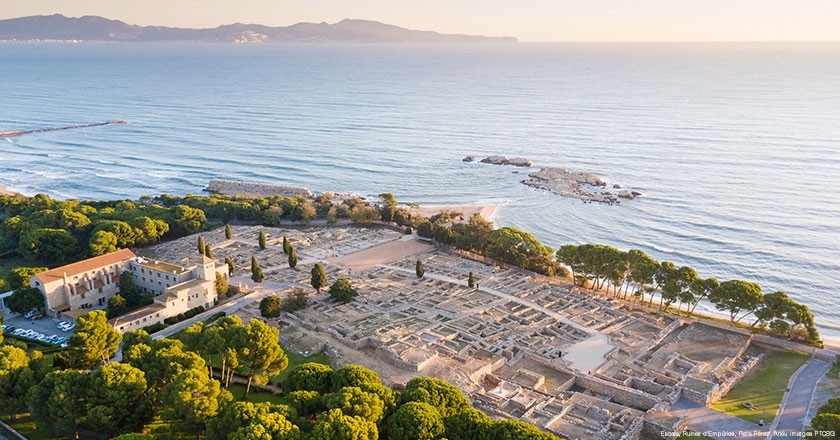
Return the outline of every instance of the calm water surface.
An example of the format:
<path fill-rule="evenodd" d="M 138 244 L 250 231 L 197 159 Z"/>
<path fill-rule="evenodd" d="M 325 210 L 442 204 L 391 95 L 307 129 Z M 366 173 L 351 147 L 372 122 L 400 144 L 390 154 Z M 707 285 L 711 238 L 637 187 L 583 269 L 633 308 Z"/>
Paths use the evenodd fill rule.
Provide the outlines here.
<path fill-rule="evenodd" d="M 400 200 L 427 203 L 503 203 L 496 222 L 532 231 L 548 245 L 594 242 L 641 248 L 658 258 L 694 266 L 702 276 L 758 280 L 765 291 L 784 290 L 813 308 L 824 335 L 840 338 L 840 314 L 835 287 L 840 268 L 840 45 L 512 45 L 479 47 L 389 46 L 245 46 L 122 44 L 0 44 L 0 130 L 41 128 L 122 119 L 130 124 L 0 139 L 0 183 L 28 194 L 41 192 L 64 198 L 132 198 L 147 194 L 199 192 L 211 177 L 271 181 L 369 195 L 392 190 Z M 526 155 L 538 166 L 561 166 L 594 172 L 608 180 L 645 193 L 643 199 L 618 206 L 584 204 L 523 186 L 512 168 L 461 163 L 465 155 Z"/>

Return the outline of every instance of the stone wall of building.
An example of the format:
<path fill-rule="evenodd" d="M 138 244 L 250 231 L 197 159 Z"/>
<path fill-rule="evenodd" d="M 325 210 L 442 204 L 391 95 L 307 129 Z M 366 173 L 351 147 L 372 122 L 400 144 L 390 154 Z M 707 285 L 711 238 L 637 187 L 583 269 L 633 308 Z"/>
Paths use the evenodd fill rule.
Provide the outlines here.
<path fill-rule="evenodd" d="M 596 393 L 608 396 L 614 401 L 620 404 L 630 407 L 646 411 L 655 406 L 660 401 L 656 397 L 646 393 L 616 384 L 611 383 L 598 378 L 581 375 L 577 375 L 575 379 L 575 384 L 583 388 L 591 390 Z"/>

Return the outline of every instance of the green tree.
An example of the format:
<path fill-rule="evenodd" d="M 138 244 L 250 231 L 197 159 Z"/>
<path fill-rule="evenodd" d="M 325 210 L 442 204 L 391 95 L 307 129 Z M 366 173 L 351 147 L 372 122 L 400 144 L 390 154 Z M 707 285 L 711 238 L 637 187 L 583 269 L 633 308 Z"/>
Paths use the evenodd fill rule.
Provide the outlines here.
<path fill-rule="evenodd" d="M 324 404 L 329 409 L 336 408 L 341 410 L 344 415 L 359 417 L 373 423 L 379 423 L 383 417 L 385 408 L 381 399 L 375 394 L 366 392 L 358 387 L 344 387 L 339 389 L 335 392 L 324 396 Z"/>
<path fill-rule="evenodd" d="M 231 257 L 227 257 L 226 256 L 225 261 L 228 266 L 228 275 L 231 276 L 234 274 L 235 264 L 234 266 L 234 261 Z"/>
<path fill-rule="evenodd" d="M 265 232 L 261 230 L 259 233 L 258 241 L 259 247 L 262 250 L 266 249 L 266 236 Z"/>
<path fill-rule="evenodd" d="M 707 298 L 709 294 L 719 286 L 719 281 L 715 278 L 709 278 L 707 279 L 697 279 L 691 284 L 690 288 L 693 294 L 693 300 L 690 305 L 688 312 L 689 318 L 692 314 L 696 307 L 703 298 Z"/>
<path fill-rule="evenodd" d="M 271 408 L 269 403 L 255 403 L 240 401 L 232 403 L 223 409 L 221 413 L 216 417 L 210 420 L 207 425 L 206 436 L 207 440 L 228 440 L 230 436 L 239 429 L 249 426 L 253 420 L 260 416 L 271 413 Z"/>
<path fill-rule="evenodd" d="M 283 311 L 292 312 L 296 311 L 301 310 L 307 307 L 308 303 L 308 295 L 306 291 L 298 288 L 293 290 L 293 293 L 290 293 L 282 302 L 281 308 Z"/>
<path fill-rule="evenodd" d="M 469 288 L 475 288 L 476 285 L 474 275 L 472 271 L 470 271 L 468 275 L 468 278 L 467 283 Z"/>
<path fill-rule="evenodd" d="M 206 255 L 207 247 L 205 240 L 203 236 L 199 236 L 198 238 L 197 245 L 199 254 L 204 255 Z"/>
<path fill-rule="evenodd" d="M 163 390 L 162 399 L 166 413 L 170 416 L 199 433 L 203 431 L 208 421 L 215 417 L 224 406 L 233 399 L 231 393 L 221 388 L 219 381 L 209 378 L 206 373 L 193 370 L 187 370 L 177 376 L 175 380 Z"/>
<path fill-rule="evenodd" d="M 557 437 L 549 433 L 543 432 L 533 425 L 519 420 L 504 420 L 493 424 L 491 428 L 494 439 L 503 440 L 557 440 Z"/>
<path fill-rule="evenodd" d="M 830 437 L 823 437 L 826 438 L 831 438 L 835 439 L 840 438 L 837 433 L 840 433 L 840 414 L 828 413 L 823 413 L 818 415 L 811 420 L 811 426 L 813 430 L 828 432 L 835 432 L 834 436 Z"/>
<path fill-rule="evenodd" d="M 345 303 L 352 301 L 359 294 L 352 286 L 351 282 L 345 278 L 340 278 L 332 284 L 329 290 L 330 295 L 334 300 Z"/>
<path fill-rule="evenodd" d="M 252 280 L 257 283 L 261 283 L 265 278 L 265 277 L 257 259 L 256 256 L 252 256 L 251 263 Z"/>
<path fill-rule="evenodd" d="M 229 286 L 227 277 L 217 272 L 215 275 L 215 285 L 216 291 L 218 295 L 227 295 L 229 290 Z"/>
<path fill-rule="evenodd" d="M 289 254 L 289 253 L 291 249 L 291 245 L 287 237 L 283 236 L 282 246 L 284 254 Z"/>
<path fill-rule="evenodd" d="M 229 240 L 231 239 L 232 235 L 232 231 L 230 225 L 226 223 L 225 226 L 225 238 Z"/>
<path fill-rule="evenodd" d="M 88 405 L 85 401 L 84 397 L 88 388 L 85 374 L 76 370 L 60 370 L 48 373 L 41 382 L 30 389 L 27 395 L 26 400 L 32 415 L 41 425 L 57 433 L 65 434 L 69 436 L 77 437 L 79 425 L 86 414 Z"/>
<path fill-rule="evenodd" d="M 332 389 L 337 390 L 344 387 L 358 387 L 367 384 L 381 385 L 381 380 L 377 373 L 365 367 L 357 365 L 348 365 L 335 371 L 332 376 Z"/>
<path fill-rule="evenodd" d="M 208 258 L 214 258 L 213 256 L 212 249 L 210 245 L 206 245 L 205 248 L 204 255 Z"/>
<path fill-rule="evenodd" d="M 513 227 L 503 227 L 490 233 L 488 239 L 487 256 L 494 259 L 527 269 L 548 275 L 554 275 L 555 270 L 553 258 L 554 253 L 552 249 L 543 245 L 532 235 Z"/>
<path fill-rule="evenodd" d="M 262 317 L 267 318 L 276 318 L 280 316 L 282 312 L 282 299 L 278 296 L 273 295 L 265 297 L 261 300 L 259 306 L 260 312 Z"/>
<path fill-rule="evenodd" d="M 327 276 L 325 271 L 323 267 L 320 263 L 316 263 L 311 271 L 311 286 L 320 294 L 320 289 L 326 287 L 328 283 Z"/>
<path fill-rule="evenodd" d="M 0 414 L 16 414 L 26 411 L 26 395 L 29 389 L 37 383 L 35 373 L 30 366 L 30 358 L 26 351 L 20 348 L 3 344 L 0 348 L 0 398 Z"/>
<path fill-rule="evenodd" d="M 133 227 L 128 223 L 124 221 L 114 220 L 99 220 L 96 224 L 93 230 L 94 234 L 98 232 L 107 232 L 113 234 L 116 239 L 115 247 L 126 247 L 133 246 L 141 235 L 142 231 Z"/>
<path fill-rule="evenodd" d="M 310 433 L 310 437 L 314 439 L 325 440 L 377 440 L 379 437 L 376 424 L 358 417 L 354 417 L 343 414 L 341 410 L 337 409 L 332 409 L 319 415 L 317 422 Z"/>
<path fill-rule="evenodd" d="M 493 420 L 482 412 L 474 409 L 469 409 L 449 417 L 444 420 L 446 438 L 451 439 L 456 439 L 467 438 L 475 440 L 492 440 L 495 438 L 491 436 L 491 428 L 493 424 Z"/>
<path fill-rule="evenodd" d="M 315 391 L 319 393 L 325 393 L 330 389 L 332 381 L 333 369 L 328 365 L 310 362 L 302 364 L 291 370 L 283 383 L 283 389 L 290 392 L 300 390 L 311 391 Z"/>
<path fill-rule="evenodd" d="M 112 298 L 108 300 L 108 305 L 106 310 L 106 314 L 109 319 L 125 314 L 128 310 L 127 303 L 125 299 L 119 294 L 115 294 Z"/>
<path fill-rule="evenodd" d="M 440 413 L 444 418 L 461 412 L 472 407 L 469 401 L 463 394 L 460 389 L 439 379 L 428 377 L 417 377 L 408 382 L 402 395 L 402 402 L 421 402 L 428 403 Z"/>
<path fill-rule="evenodd" d="M 443 420 L 439 412 L 432 406 L 423 402 L 409 402 L 399 407 L 387 420 L 387 429 L 389 434 L 389 438 L 393 440 L 433 440 L 442 438 L 445 431 Z"/>
<path fill-rule="evenodd" d="M 243 398 L 244 399 L 250 391 L 251 383 L 256 380 L 258 384 L 267 383 L 269 377 L 281 373 L 288 365 L 288 358 L 279 344 L 279 330 L 269 326 L 260 320 L 251 319 L 246 326 L 244 335 L 245 339 L 244 343 L 239 350 L 242 365 L 246 368 L 248 380 Z"/>
<path fill-rule="evenodd" d="M 178 205 L 172 209 L 171 214 L 172 225 L 171 229 L 177 234 L 181 236 L 195 233 L 201 230 L 206 226 L 207 220 L 205 214 L 202 210 L 183 205 Z"/>
<path fill-rule="evenodd" d="M 419 278 L 423 278 L 425 271 L 424 265 L 422 261 L 418 259 L 417 261 L 416 259 L 415 270 L 416 276 Z"/>
<path fill-rule="evenodd" d="M 89 248 L 92 255 L 95 256 L 106 254 L 117 250 L 117 238 L 113 233 L 106 231 L 101 231 L 101 230 L 93 233 L 89 242 Z"/>
<path fill-rule="evenodd" d="M 147 387 L 144 372 L 127 364 L 115 362 L 107 364 L 92 373 L 88 379 L 88 394 L 87 399 L 90 405 L 87 415 L 85 425 L 91 430 L 111 436 L 124 432 L 139 429 L 145 420 L 145 394 Z"/>
<path fill-rule="evenodd" d="M 55 229 L 43 228 L 29 231 L 22 235 L 19 242 L 17 250 L 20 255 L 27 260 L 32 261 L 40 261 L 55 264 L 59 264 L 76 258 L 79 252 L 77 239 L 68 231 L 61 229 Z"/>
<path fill-rule="evenodd" d="M 299 428 L 288 420 L 283 414 L 274 412 L 257 416 L 248 426 L 240 428 L 230 436 L 230 440 L 273 440 L 277 439 L 290 440 L 295 440 L 301 438 L 302 434 Z"/>
<path fill-rule="evenodd" d="M 68 349 L 71 363 L 74 367 L 82 369 L 91 369 L 99 365 L 104 365 L 117 351 L 122 338 L 120 333 L 107 323 L 107 318 L 104 311 L 92 311 L 79 316 L 76 321 L 75 334 L 69 341 Z"/>
<path fill-rule="evenodd" d="M 126 301 L 128 308 L 133 308 L 138 306 L 143 303 L 143 300 L 141 292 L 134 280 L 132 273 L 128 271 L 125 271 L 120 274 L 118 285 L 119 289 L 119 293 Z"/>
<path fill-rule="evenodd" d="M 392 193 L 381 193 L 379 195 L 381 203 L 380 206 L 380 217 L 382 221 L 386 222 L 390 222 L 394 221 L 395 214 L 397 209 L 397 200 Z"/>
<path fill-rule="evenodd" d="M 11 270 L 7 276 L 8 286 L 8 290 L 14 290 L 23 287 L 30 287 L 30 279 L 37 274 L 49 270 L 45 267 L 18 267 Z"/>
<path fill-rule="evenodd" d="M 290 246 L 288 254 L 288 263 L 290 268 L 294 269 L 297 265 L 298 259 L 295 248 L 291 246 Z"/>
<path fill-rule="evenodd" d="M 763 298 L 759 285 L 755 283 L 739 280 L 731 280 L 723 282 L 714 290 L 709 294 L 709 299 L 715 306 L 719 310 L 729 312 L 731 322 L 739 322 L 742 318 L 755 310 L 762 304 Z M 740 316 L 737 315 L 743 312 Z"/>
<path fill-rule="evenodd" d="M 22 314 L 32 310 L 42 310 L 45 306 L 45 300 L 43 294 L 37 288 L 21 287 L 16 290 L 12 295 L 5 300 L 6 306 L 14 313 Z"/>

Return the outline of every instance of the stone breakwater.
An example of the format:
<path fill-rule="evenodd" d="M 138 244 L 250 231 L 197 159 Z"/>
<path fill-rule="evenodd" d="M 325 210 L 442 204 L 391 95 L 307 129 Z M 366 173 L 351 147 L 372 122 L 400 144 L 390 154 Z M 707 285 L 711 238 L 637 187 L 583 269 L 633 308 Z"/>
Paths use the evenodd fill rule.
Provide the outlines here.
<path fill-rule="evenodd" d="M 118 120 L 113 120 L 104 122 L 61 127 L 32 130 L 17 130 L 0 132 L 0 137 L 12 137 L 30 134 L 46 132 L 67 130 L 81 128 L 111 125 L 126 124 L 126 121 Z"/>
<path fill-rule="evenodd" d="M 216 194 L 235 196 L 257 197 L 266 196 L 282 196 L 287 197 L 302 196 L 308 198 L 314 197 L 313 192 L 309 188 L 259 182 L 238 181 L 214 179 L 210 181 L 205 191 Z"/>

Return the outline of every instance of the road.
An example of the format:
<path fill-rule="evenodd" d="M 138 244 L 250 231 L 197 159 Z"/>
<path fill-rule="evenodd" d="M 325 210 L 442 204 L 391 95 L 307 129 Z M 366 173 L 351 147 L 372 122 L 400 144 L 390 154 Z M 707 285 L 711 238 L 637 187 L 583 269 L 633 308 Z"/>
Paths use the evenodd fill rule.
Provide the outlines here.
<path fill-rule="evenodd" d="M 712 409 L 700 404 L 685 399 L 681 399 L 674 404 L 668 412 L 672 415 L 685 418 L 689 429 L 696 432 L 704 432 L 731 433 L 736 438 L 740 440 L 764 440 L 764 436 L 760 434 L 761 430 L 767 430 L 765 428 L 736 417 Z"/>
<path fill-rule="evenodd" d="M 772 436 L 773 440 L 780 439 L 798 439 L 802 438 L 792 433 L 802 432 L 806 423 L 811 421 L 806 418 L 817 383 L 827 372 L 832 365 L 828 362 L 812 358 L 796 373 L 784 397 L 771 430 L 777 434 Z"/>

